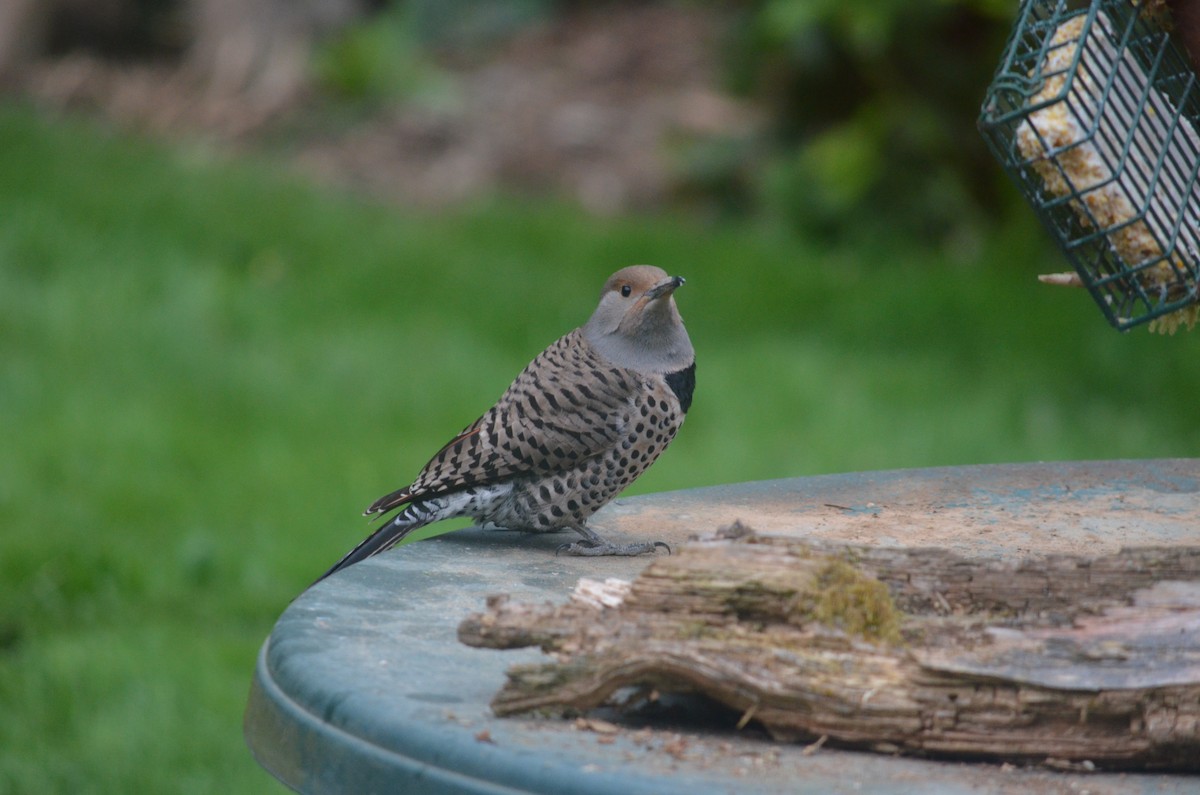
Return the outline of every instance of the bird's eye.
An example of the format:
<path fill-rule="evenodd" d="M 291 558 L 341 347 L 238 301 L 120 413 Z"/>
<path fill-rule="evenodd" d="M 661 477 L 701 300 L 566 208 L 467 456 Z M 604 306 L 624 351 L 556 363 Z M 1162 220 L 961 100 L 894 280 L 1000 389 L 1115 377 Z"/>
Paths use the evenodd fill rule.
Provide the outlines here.
<path fill-rule="evenodd" d="M 626 284 L 621 287 L 620 292 L 623 297 L 630 297 L 632 289 L 630 285 Z"/>

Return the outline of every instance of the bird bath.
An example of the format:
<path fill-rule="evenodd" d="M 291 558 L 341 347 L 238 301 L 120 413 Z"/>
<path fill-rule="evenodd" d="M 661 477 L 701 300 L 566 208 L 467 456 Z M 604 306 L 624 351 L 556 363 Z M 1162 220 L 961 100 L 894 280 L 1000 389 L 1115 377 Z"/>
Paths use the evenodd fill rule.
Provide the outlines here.
<path fill-rule="evenodd" d="M 258 762 L 287 785 L 303 793 L 387 791 L 456 793 L 869 792 L 985 792 L 1200 793 L 1200 777 L 1138 773 L 1102 774 L 899 757 L 874 753 L 773 742 L 761 734 L 727 727 L 664 724 L 633 727 L 601 719 L 496 718 L 488 707 L 511 665 L 543 661 L 538 650 L 500 651 L 464 647 L 455 636 L 461 619 L 482 609 L 487 596 L 503 592 L 523 601 L 564 601 L 580 577 L 633 579 L 652 558 L 572 558 L 553 555 L 562 538 L 469 529 L 397 549 L 352 567 L 301 595 L 282 615 L 260 653 L 245 718 L 245 736 Z M 737 520 L 771 534 L 884 547 L 936 547 L 976 558 L 1004 560 L 1059 553 L 1102 555 L 1132 546 L 1200 545 L 1200 460 L 1157 460 L 964 467 L 847 474 L 723 486 L 620 499 L 595 515 L 595 527 L 615 539 L 661 538 L 675 546 Z"/>

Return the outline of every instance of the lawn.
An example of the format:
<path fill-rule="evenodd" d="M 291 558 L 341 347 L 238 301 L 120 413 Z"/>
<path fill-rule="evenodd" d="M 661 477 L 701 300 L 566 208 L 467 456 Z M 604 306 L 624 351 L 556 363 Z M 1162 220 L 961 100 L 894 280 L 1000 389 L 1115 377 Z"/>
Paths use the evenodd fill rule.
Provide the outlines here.
<path fill-rule="evenodd" d="M 550 202 L 496 201 L 441 215 L 382 206 L 307 185 L 265 161 L 230 160 L 194 144 L 167 149 L 69 120 L 46 121 L 12 105 L 0 108 L 0 676 L 0 793 L 281 792 L 249 758 L 239 724 L 257 649 L 290 599 L 367 532 L 361 508 L 411 477 L 437 447 L 489 405 L 534 353 L 588 316 L 604 277 L 622 265 L 650 261 L 689 279 L 677 296 L 700 359 L 696 403 L 676 444 L 634 489 L 635 493 L 756 479 L 883 468 L 1034 460 L 1186 456 L 1200 451 L 1200 336 L 1112 332 L 1084 294 L 1038 286 L 1034 274 L 1064 268 L 1039 229 L 1022 214 L 956 249 L 879 238 L 822 245 L 760 223 L 709 223 L 670 214 L 599 221 Z"/>

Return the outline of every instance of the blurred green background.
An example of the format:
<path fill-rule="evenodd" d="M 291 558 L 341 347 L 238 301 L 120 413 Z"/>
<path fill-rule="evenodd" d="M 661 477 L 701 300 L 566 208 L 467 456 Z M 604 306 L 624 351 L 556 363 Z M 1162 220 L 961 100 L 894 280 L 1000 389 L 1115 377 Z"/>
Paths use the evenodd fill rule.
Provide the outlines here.
<path fill-rule="evenodd" d="M 368 531 L 359 511 L 372 499 L 406 481 L 449 436 L 483 411 L 540 348 L 586 319 L 605 276 L 622 265 L 647 261 L 689 278 L 678 299 L 699 355 L 697 399 L 680 438 L 631 493 L 841 471 L 1037 460 L 1191 456 L 1200 448 L 1200 376 L 1193 337 L 1112 332 L 1084 293 L 1040 287 L 1033 276 L 1065 265 L 995 171 L 979 160 L 969 99 L 981 95 L 999 47 L 967 55 L 925 42 L 922 55 L 907 31 L 953 22 L 1002 41 L 1004 16 L 982 3 L 842 4 L 771 2 L 730 6 L 724 73 L 770 120 L 754 140 L 695 142 L 716 159 L 680 177 L 688 189 L 659 205 L 597 217 L 558 195 L 485 193 L 448 207 L 421 209 L 315 184 L 285 165 L 287 125 L 264 145 L 234 148 L 183 135 L 147 135 L 92 112 L 54 110 L 17 90 L 0 108 L 0 793 L 281 792 L 250 759 L 239 726 L 256 651 L 287 602 Z M 324 112 L 342 124 L 371 112 L 392 59 L 388 25 L 419 33 L 420 3 L 403 12 L 385 9 L 329 38 L 312 53 Z M 823 123 L 797 109 L 788 92 L 826 80 L 832 63 L 863 72 L 856 98 Z M 913 60 L 965 84 L 937 97 L 870 76 Z M 429 75 L 448 69 L 427 36 L 398 58 Z M 517 30 L 569 11 L 570 4 L 533 4 L 507 22 Z M 969 80 L 931 65 L 959 55 L 971 62 Z M 906 137 L 901 128 L 915 124 L 929 136 Z"/>

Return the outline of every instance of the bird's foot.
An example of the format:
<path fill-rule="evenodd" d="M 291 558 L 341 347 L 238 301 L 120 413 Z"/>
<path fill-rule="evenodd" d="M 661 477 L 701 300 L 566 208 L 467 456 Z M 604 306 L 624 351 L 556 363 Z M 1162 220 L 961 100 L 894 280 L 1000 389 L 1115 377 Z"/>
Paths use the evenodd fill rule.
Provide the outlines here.
<path fill-rule="evenodd" d="M 671 550 L 669 545 L 662 541 L 648 542 L 640 542 L 624 544 L 614 544 L 608 541 L 583 539 L 575 542 L 560 545 L 556 550 L 556 555 L 562 554 L 572 556 L 636 556 L 646 554 L 654 554 L 660 546 L 670 556 Z"/>

